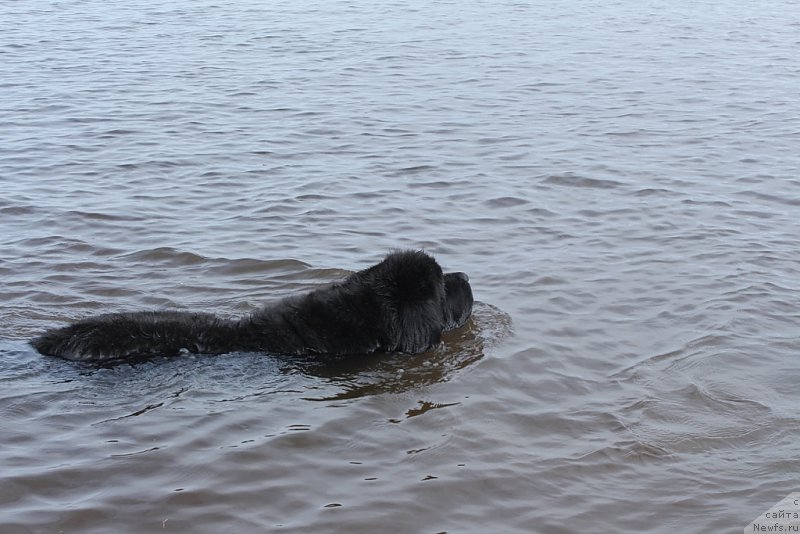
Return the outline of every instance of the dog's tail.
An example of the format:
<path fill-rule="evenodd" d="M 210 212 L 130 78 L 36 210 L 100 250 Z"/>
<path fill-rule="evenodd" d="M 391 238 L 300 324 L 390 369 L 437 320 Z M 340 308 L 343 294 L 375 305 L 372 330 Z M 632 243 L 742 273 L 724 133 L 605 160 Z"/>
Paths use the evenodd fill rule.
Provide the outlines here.
<path fill-rule="evenodd" d="M 55 356 L 78 361 L 109 361 L 158 355 L 173 356 L 182 352 L 218 354 L 233 350 L 236 337 L 236 323 L 219 318 L 211 314 L 173 311 L 158 311 L 110 314 L 88 318 L 65 327 L 50 330 L 31 341 L 31 345 L 42 354 Z"/>

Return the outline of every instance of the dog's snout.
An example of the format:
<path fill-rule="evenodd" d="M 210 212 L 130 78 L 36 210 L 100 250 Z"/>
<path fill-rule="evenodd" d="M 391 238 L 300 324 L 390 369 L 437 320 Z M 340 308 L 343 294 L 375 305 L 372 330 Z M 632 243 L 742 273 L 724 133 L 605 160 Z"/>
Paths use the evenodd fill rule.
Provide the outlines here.
<path fill-rule="evenodd" d="M 469 278 L 467 274 L 462 272 L 458 272 L 454 273 L 456 276 L 465 282 L 469 282 Z"/>

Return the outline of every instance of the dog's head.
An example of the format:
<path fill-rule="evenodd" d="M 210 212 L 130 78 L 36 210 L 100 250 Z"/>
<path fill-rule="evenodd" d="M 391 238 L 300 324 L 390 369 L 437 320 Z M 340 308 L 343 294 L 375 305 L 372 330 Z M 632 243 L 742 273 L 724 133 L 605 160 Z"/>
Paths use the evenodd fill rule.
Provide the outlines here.
<path fill-rule="evenodd" d="M 445 291 L 444 314 L 445 321 L 444 330 L 451 330 L 462 326 L 469 318 L 472 312 L 473 298 L 468 276 L 462 272 L 454 272 L 444 274 Z"/>
<path fill-rule="evenodd" d="M 423 352 L 436 346 L 441 340 L 441 332 L 462 326 L 471 314 L 473 300 L 468 278 L 464 273 L 444 273 L 434 258 L 421 251 L 401 251 L 389 254 L 381 263 L 358 274 L 360 281 L 367 284 L 377 297 L 383 310 L 386 351 L 413 353 Z"/>

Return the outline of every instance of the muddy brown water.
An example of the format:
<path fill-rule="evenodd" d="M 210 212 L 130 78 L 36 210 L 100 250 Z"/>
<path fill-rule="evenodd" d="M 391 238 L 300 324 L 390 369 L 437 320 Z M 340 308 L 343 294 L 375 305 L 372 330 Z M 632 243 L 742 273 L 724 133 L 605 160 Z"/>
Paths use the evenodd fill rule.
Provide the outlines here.
<path fill-rule="evenodd" d="M 792 2 L 533 2 L 185 1 L 166 3 L 33 0 L 0 4 L 0 533 L 75 532 L 735 532 L 798 486 L 800 279 L 800 12 Z M 103 368 L 40 357 L 25 342 L 43 329 L 103 311 L 186 308 L 235 315 L 366 267 L 395 248 L 425 248 L 448 269 L 468 272 L 477 302 L 473 320 L 430 355 L 361 358 L 331 363 L 254 354 L 152 360 Z"/>

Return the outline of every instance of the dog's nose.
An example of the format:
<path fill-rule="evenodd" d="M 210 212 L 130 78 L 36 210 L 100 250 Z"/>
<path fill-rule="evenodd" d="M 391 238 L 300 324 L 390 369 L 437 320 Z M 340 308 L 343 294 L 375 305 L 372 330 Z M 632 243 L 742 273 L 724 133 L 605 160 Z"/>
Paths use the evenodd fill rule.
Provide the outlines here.
<path fill-rule="evenodd" d="M 457 276 L 465 282 L 469 282 L 469 278 L 467 274 L 462 272 L 457 272 L 456 275 Z"/>

